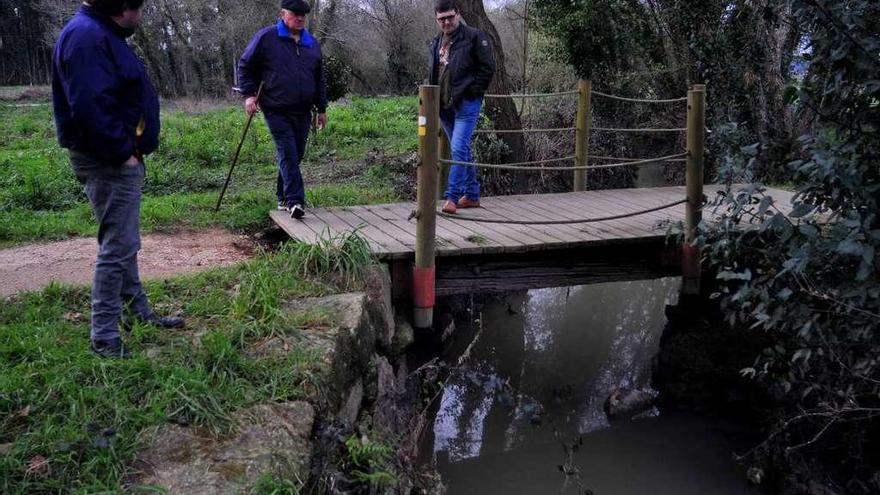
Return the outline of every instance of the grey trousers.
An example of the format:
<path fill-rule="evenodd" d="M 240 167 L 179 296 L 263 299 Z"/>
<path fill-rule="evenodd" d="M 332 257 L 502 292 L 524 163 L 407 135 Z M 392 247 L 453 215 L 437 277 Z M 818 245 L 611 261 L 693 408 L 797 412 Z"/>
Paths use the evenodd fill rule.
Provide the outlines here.
<path fill-rule="evenodd" d="M 139 278 L 137 256 L 140 245 L 139 222 L 141 193 L 145 171 L 143 162 L 136 166 L 109 164 L 86 154 L 70 151 L 72 167 L 79 181 L 84 184 L 85 191 L 99 225 L 97 258 L 92 290 L 91 340 L 108 340 L 120 337 L 119 326 L 124 304 L 136 316 L 145 317 L 152 313 Z"/>

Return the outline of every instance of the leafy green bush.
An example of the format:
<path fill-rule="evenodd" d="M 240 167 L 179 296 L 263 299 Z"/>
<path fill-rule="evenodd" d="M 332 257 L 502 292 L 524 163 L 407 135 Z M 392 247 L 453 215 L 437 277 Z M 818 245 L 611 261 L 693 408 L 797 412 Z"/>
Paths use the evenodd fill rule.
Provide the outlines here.
<path fill-rule="evenodd" d="M 866 0 L 843 3 L 829 0 L 793 1 L 795 17 L 807 33 L 809 70 L 798 93 L 799 112 L 812 123 L 809 132 L 800 138 L 801 156 L 787 164 L 796 178 L 796 193 L 791 213 L 782 213 L 760 185 L 729 191 L 718 202 L 724 214 L 719 224 L 701 226 L 707 256 L 725 285 L 720 297 L 731 322 L 765 330 L 774 340 L 742 374 L 760 379 L 780 399 L 780 416 L 766 441 L 753 452 L 752 462 L 776 463 L 795 468 L 794 479 L 806 485 L 824 473 L 829 479 L 819 480 L 848 493 L 877 493 L 880 489 L 880 457 L 880 340 L 880 216 L 880 167 L 878 123 L 880 119 L 880 64 L 875 56 L 879 48 L 880 4 Z M 746 163 L 773 150 L 772 141 L 745 147 L 734 162 Z"/>
<path fill-rule="evenodd" d="M 352 79 L 352 71 L 350 66 L 341 58 L 332 54 L 324 56 L 324 64 L 327 81 L 327 96 L 329 101 L 335 101 L 345 96 Z"/>

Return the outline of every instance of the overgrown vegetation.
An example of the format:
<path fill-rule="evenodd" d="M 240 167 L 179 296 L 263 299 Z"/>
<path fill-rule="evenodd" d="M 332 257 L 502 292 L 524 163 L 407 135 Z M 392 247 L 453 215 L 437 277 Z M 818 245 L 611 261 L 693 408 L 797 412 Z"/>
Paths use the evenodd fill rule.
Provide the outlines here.
<path fill-rule="evenodd" d="M 233 268 L 219 269 L 188 277 L 146 284 L 152 304 L 162 313 L 181 312 L 187 316 L 187 328 L 171 331 L 136 324 L 128 341 L 137 350 L 134 360 L 112 361 L 98 359 L 88 351 L 89 290 L 54 285 L 35 293 L 24 293 L 0 305 L 0 444 L 5 452 L 0 458 L 0 492 L 11 494 L 117 491 L 133 472 L 130 462 L 142 444 L 138 434 L 148 427 L 170 421 L 203 427 L 222 435 L 234 428 L 230 415 L 238 409 L 258 403 L 308 399 L 321 403 L 323 359 L 300 345 L 291 345 L 285 352 L 256 358 L 248 352 L 269 338 L 280 336 L 295 343 L 302 328 L 328 325 L 327 315 L 312 312 L 290 313 L 281 310 L 282 302 L 291 298 L 326 294 L 344 288 L 360 288 L 358 275 L 372 259 L 362 240 L 354 233 L 335 246 L 328 240 L 308 252 L 291 245 Z M 299 486 L 289 481 L 265 478 L 252 493 L 295 493 Z"/>
<path fill-rule="evenodd" d="M 241 231 L 253 230 L 268 224 L 268 210 L 274 208 L 276 171 L 273 143 L 262 119 L 256 119 L 241 153 L 228 194 L 220 211 L 216 214 L 213 209 L 240 135 L 244 117 L 240 107 L 222 107 L 194 112 L 179 107 L 163 111 L 163 128 L 159 150 L 148 158 L 141 222 L 145 231 L 172 228 L 200 228 L 215 225 Z M 70 169 L 67 153 L 56 144 L 51 108 L 47 106 L 21 107 L 1 106 L 0 126 L 11 131 L 0 134 L 0 246 L 37 240 L 61 238 L 72 235 L 94 235 L 97 228 L 82 189 Z M 379 172 L 382 163 L 367 168 L 365 155 L 376 150 L 391 157 L 414 150 L 417 144 L 412 122 L 416 112 L 414 98 L 363 99 L 354 97 L 348 104 L 330 106 L 327 129 L 311 137 L 303 169 L 307 184 L 307 201 L 312 206 L 334 206 L 390 202 L 399 198 L 390 184 Z"/>
<path fill-rule="evenodd" d="M 734 0 L 651 2 L 604 0 L 578 2 L 550 1 L 535 3 L 540 29 L 553 39 L 556 57 L 569 63 L 581 77 L 591 77 L 596 89 L 629 96 L 676 97 L 691 83 L 708 84 L 707 126 L 713 129 L 707 154 L 708 178 L 755 182 L 743 191 L 733 189 L 716 203 L 726 215 L 718 225 L 704 225 L 700 241 L 725 290 L 719 294 L 729 324 L 763 330 L 770 345 L 752 362 L 742 363 L 743 373 L 775 397 L 776 415 L 769 419 L 767 439 L 744 459 L 755 467 L 773 468 L 796 492 L 877 493 L 880 489 L 880 400 L 880 333 L 880 284 L 878 280 L 880 173 L 878 126 L 880 119 L 880 5 L 868 0 L 790 0 L 775 2 L 749 2 Z M 621 123 L 654 122 L 652 115 L 637 110 L 628 116 L 615 105 L 593 107 L 594 122 L 610 117 Z M 762 189 L 767 184 L 783 183 L 797 191 L 791 215 L 782 213 Z"/>
<path fill-rule="evenodd" d="M 773 341 L 742 373 L 764 383 L 779 401 L 779 415 L 767 438 L 747 458 L 754 464 L 794 466 L 795 470 L 788 482 L 811 492 L 815 482 L 845 493 L 877 493 L 880 489 L 880 332 L 880 284 L 877 253 L 880 246 L 880 221 L 877 216 L 880 197 L 880 137 L 877 126 L 880 121 L 880 62 L 875 55 L 880 49 L 880 7 L 876 2 L 810 0 L 793 2 L 794 19 L 809 35 L 805 49 L 810 68 L 796 92 L 798 116 L 809 123 L 808 132 L 800 137 L 797 157 L 785 165 L 795 179 L 796 193 L 791 214 L 782 213 L 758 183 L 742 190 L 732 189 L 718 203 L 726 215 L 718 226 L 704 226 L 702 241 L 725 286 L 721 298 L 731 323 L 763 329 Z M 728 158 L 730 167 L 749 170 L 759 158 L 772 159 L 776 142 L 767 139 Z M 743 223 L 754 228 L 742 230 Z"/>
<path fill-rule="evenodd" d="M 394 476 L 389 472 L 394 450 L 391 446 L 375 440 L 371 440 L 365 436 L 361 438 L 353 436 L 346 440 L 345 444 L 347 457 L 347 464 L 356 482 L 369 487 L 372 492 L 381 493 L 383 489 L 389 487 L 395 480 Z"/>

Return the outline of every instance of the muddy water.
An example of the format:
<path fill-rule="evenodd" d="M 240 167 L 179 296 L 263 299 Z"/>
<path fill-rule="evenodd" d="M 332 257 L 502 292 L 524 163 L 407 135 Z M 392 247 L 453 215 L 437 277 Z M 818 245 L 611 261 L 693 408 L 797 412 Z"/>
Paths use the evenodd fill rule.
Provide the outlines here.
<path fill-rule="evenodd" d="M 452 374 L 443 391 L 423 450 L 432 458 L 451 494 L 492 493 L 515 494 L 557 493 L 634 494 L 752 494 L 741 469 L 730 458 L 734 448 L 740 449 L 735 430 L 703 418 L 678 414 L 662 414 L 654 407 L 633 420 L 608 421 L 603 406 L 607 396 L 620 387 L 650 389 L 650 366 L 665 324 L 664 307 L 677 299 L 679 278 L 613 283 L 577 287 L 534 290 L 511 294 L 477 308 L 470 316 L 470 328 L 460 328 L 456 334 L 467 340 L 477 334 L 464 365 Z"/>

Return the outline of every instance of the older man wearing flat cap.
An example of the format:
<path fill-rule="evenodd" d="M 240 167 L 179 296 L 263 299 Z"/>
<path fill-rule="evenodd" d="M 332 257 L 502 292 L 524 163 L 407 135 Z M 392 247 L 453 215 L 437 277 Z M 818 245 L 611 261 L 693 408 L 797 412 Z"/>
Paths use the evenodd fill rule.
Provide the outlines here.
<path fill-rule="evenodd" d="M 318 113 L 318 127 L 326 125 L 327 92 L 320 45 L 305 27 L 306 16 L 311 7 L 303 0 L 282 0 L 279 19 L 276 24 L 262 29 L 255 34 L 239 60 L 240 90 L 245 99 L 245 110 L 249 115 L 262 110 L 276 146 L 279 173 L 276 190 L 279 209 L 287 210 L 293 218 L 300 219 L 305 215 L 305 191 L 299 165 L 304 155 L 313 107 Z M 263 85 L 258 102 L 257 94 L 261 81 Z"/>

